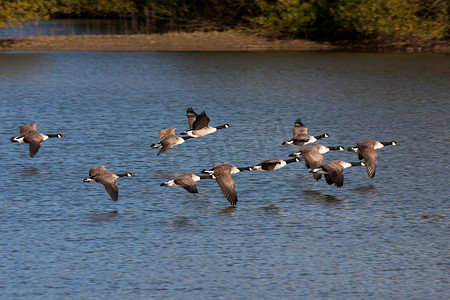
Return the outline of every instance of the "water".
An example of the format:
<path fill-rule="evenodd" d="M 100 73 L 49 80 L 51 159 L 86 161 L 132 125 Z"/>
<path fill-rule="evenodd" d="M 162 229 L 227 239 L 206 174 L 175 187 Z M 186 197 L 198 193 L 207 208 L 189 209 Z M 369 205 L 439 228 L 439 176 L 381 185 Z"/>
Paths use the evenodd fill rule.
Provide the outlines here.
<path fill-rule="evenodd" d="M 121 34 L 154 33 L 158 32 L 157 26 L 160 32 L 162 30 L 167 30 L 167 26 L 158 21 L 147 25 L 142 21 L 123 19 L 52 19 L 40 21 L 38 24 L 27 24 L 20 27 L 0 28 L 0 38 L 5 37 L 18 37 L 41 36 L 74 35 L 88 35 L 92 34 L 96 35 L 109 34 Z"/>
<path fill-rule="evenodd" d="M 450 94 L 450 58 L 442 55 L 413 55 L 279 52 L 261 53 L 88 53 L 37 53 L 0 53 L 1 148 L 0 162 L 3 173 L 0 188 L 0 290 L 4 299 L 112 298 L 117 299 L 288 299 L 311 298 L 348 299 L 412 298 L 443 299 L 449 292 L 449 260 L 448 227 L 449 209 L 448 165 Z M 300 116 L 311 134 L 331 133 L 332 137 L 320 141 L 325 145 L 354 146 L 356 142 L 372 139 L 400 142 L 400 146 L 380 149 L 376 177 L 369 180 L 363 167 L 346 169 L 343 189 L 328 186 L 323 179 L 316 183 L 301 162 L 271 173 L 247 172 L 234 175 L 239 198 L 237 208 L 230 208 L 214 180 L 198 182 L 199 195 L 192 195 L 180 188 L 161 187 L 160 183 L 183 173 L 199 171 L 223 160 L 238 166 L 247 166 L 271 158 L 285 158 L 297 148 L 280 145 L 291 137 L 293 124 Z M 175 126 L 178 132 L 187 129 L 185 110 L 189 105 L 199 112 L 205 109 L 213 125 L 228 123 L 233 126 L 203 138 L 188 141 L 157 157 L 150 144 L 158 141 L 158 130 Z M 115 172 L 133 172 L 137 177 L 119 179 L 119 201 L 114 204 L 100 184 L 82 184 L 90 167 L 103 164 Z M 29 159 L 27 145 L 11 144 L 8 138 L 18 135 L 20 126 L 33 121 L 43 133 L 63 133 L 67 138 L 46 140 L 35 158 Z M 357 162 L 357 155 L 349 152 L 326 153 L 325 161 L 338 158 Z"/>

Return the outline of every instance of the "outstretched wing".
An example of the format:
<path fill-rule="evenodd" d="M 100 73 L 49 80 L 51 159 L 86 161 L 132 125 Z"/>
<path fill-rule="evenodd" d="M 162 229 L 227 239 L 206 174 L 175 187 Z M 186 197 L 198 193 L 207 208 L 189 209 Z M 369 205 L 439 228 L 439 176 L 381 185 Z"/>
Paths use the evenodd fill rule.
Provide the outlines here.
<path fill-rule="evenodd" d="M 118 186 L 116 178 L 109 176 L 100 176 L 96 178 L 96 181 L 104 185 L 105 188 L 107 192 L 110 196 L 113 201 L 116 202 L 117 202 L 118 198 Z"/>
<path fill-rule="evenodd" d="M 37 131 L 36 126 L 37 128 L 37 123 L 35 123 L 26 125 L 20 127 L 20 135 L 23 136 L 28 133 L 30 132 Z"/>
<path fill-rule="evenodd" d="M 300 140 L 304 140 L 304 137 L 301 136 L 307 134 L 307 127 L 304 126 L 299 117 L 294 124 L 293 134 L 293 138 L 296 139 Z"/>
<path fill-rule="evenodd" d="M 196 119 L 198 115 L 193 109 L 192 107 L 188 107 L 186 110 L 186 114 L 188 119 L 188 123 L 191 130 L 193 129 L 193 124 Z"/>
<path fill-rule="evenodd" d="M 209 124 L 210 120 L 209 118 L 204 111 L 202 113 L 197 116 L 195 121 L 193 122 L 192 129 L 194 130 L 198 130 L 207 127 Z"/>
<path fill-rule="evenodd" d="M 216 177 L 216 180 L 218 184 L 221 189 L 222 193 L 228 201 L 232 206 L 235 206 L 238 201 L 236 188 L 235 187 L 235 183 L 230 173 L 226 173 L 228 174 L 222 174 Z"/>
<path fill-rule="evenodd" d="M 175 136 L 175 131 L 176 127 L 174 127 L 166 129 L 160 130 L 159 136 L 160 134 L 160 140 L 166 139 L 170 137 Z"/>
<path fill-rule="evenodd" d="M 195 181 L 189 176 L 180 176 L 180 178 L 174 180 L 174 183 L 182 187 L 187 191 L 190 193 L 197 194 L 198 192 L 198 190 Z"/>

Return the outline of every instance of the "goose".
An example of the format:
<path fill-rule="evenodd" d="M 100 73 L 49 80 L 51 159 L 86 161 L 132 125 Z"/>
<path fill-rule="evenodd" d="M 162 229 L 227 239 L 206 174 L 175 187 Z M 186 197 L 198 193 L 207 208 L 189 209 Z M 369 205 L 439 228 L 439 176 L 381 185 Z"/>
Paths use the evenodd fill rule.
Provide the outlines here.
<path fill-rule="evenodd" d="M 197 194 L 198 192 L 197 185 L 196 187 L 196 182 L 205 179 L 212 179 L 212 175 L 203 176 L 199 176 L 192 173 L 186 173 L 188 174 L 183 174 L 165 182 L 160 184 L 160 186 L 181 187 L 183 188 L 190 193 Z"/>
<path fill-rule="evenodd" d="M 20 137 L 10 137 L 10 141 L 14 143 L 20 143 L 29 144 L 29 152 L 31 159 L 35 156 L 39 150 L 43 142 L 44 141 L 50 138 L 62 138 L 66 136 L 59 134 L 43 134 L 37 131 L 36 126 L 37 128 L 37 123 L 25 125 L 20 127 Z"/>
<path fill-rule="evenodd" d="M 324 154 L 331 150 L 338 151 L 343 151 L 346 149 L 342 146 L 332 147 L 327 147 L 322 145 L 316 144 L 318 145 L 312 145 L 302 148 L 300 148 L 298 152 L 293 153 L 289 154 L 289 157 L 297 157 L 305 160 L 305 165 L 307 169 L 314 169 L 318 168 L 322 165 L 323 161 L 323 154 Z M 313 173 L 315 180 L 320 180 L 323 174 L 318 173 Z"/>
<path fill-rule="evenodd" d="M 245 170 L 252 171 L 269 172 L 277 170 L 287 165 L 287 164 L 300 161 L 299 157 L 294 157 L 296 158 L 286 160 L 278 159 L 273 159 L 265 160 L 258 164 L 250 167 L 243 168 L 239 168 L 241 172 L 242 171 Z"/>
<path fill-rule="evenodd" d="M 339 188 L 343 186 L 344 180 L 344 169 L 354 166 L 364 166 L 364 162 L 347 162 L 340 160 L 334 160 L 327 163 L 318 168 L 313 169 L 309 172 L 323 174 L 325 175 L 326 182 L 330 185 L 335 184 L 335 186 Z"/>
<path fill-rule="evenodd" d="M 94 182 L 101 183 L 105 188 L 111 198 L 116 203 L 118 199 L 118 189 L 117 178 L 126 177 L 134 177 L 135 175 L 129 172 L 122 174 L 115 174 L 110 172 L 106 170 L 105 165 L 94 167 L 89 170 L 89 177 L 85 178 L 82 182 Z"/>
<path fill-rule="evenodd" d="M 303 146 L 308 144 L 313 143 L 322 138 L 327 138 L 331 136 L 330 134 L 326 133 L 316 136 L 309 135 L 307 132 L 307 127 L 304 126 L 300 118 L 298 118 L 295 122 L 293 132 L 293 138 L 282 143 L 282 145 L 289 145 L 298 147 L 299 146 Z"/>
<path fill-rule="evenodd" d="M 209 126 L 210 119 L 209 118 L 204 111 L 198 114 L 194 111 L 192 107 L 187 107 L 186 113 L 190 130 L 181 133 L 181 135 L 186 135 L 195 138 L 202 137 L 215 132 L 218 130 L 225 128 L 229 128 L 232 127 L 228 124 L 224 124 L 216 127 Z"/>
<path fill-rule="evenodd" d="M 160 141 L 157 143 L 151 145 L 151 148 L 158 149 L 156 148 L 161 148 L 159 152 L 157 154 L 158 156 L 173 147 L 183 143 L 188 139 L 192 137 L 180 137 L 175 134 L 175 131 L 176 127 L 172 127 L 170 128 L 161 130 L 159 134 L 160 136 Z"/>
<path fill-rule="evenodd" d="M 221 189 L 222 193 L 232 206 L 236 206 L 238 201 L 237 192 L 235 187 L 235 183 L 231 175 L 237 173 L 241 171 L 240 169 L 225 162 L 221 162 L 223 163 L 214 164 L 212 169 L 207 170 L 203 170 L 202 173 L 210 174 L 215 179 Z"/>
<path fill-rule="evenodd" d="M 360 160 L 364 159 L 365 164 L 367 173 L 369 178 L 373 178 L 375 175 L 377 164 L 377 154 L 376 150 L 388 145 L 400 145 L 396 141 L 386 142 L 381 142 L 372 140 L 368 141 L 357 143 L 357 146 L 348 148 L 346 149 L 349 151 L 358 153 L 358 157 Z"/>

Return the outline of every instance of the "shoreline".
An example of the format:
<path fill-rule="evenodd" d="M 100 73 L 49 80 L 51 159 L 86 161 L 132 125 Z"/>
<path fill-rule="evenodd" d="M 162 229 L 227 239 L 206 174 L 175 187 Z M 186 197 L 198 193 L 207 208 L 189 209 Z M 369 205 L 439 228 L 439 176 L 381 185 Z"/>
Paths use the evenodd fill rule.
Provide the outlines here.
<path fill-rule="evenodd" d="M 425 53 L 450 54 L 450 41 L 439 41 L 424 43 L 399 42 L 385 43 L 379 43 L 371 41 L 341 41 L 333 43 L 327 41 L 323 42 L 312 41 L 304 39 L 270 39 L 254 34 L 232 31 L 212 31 L 206 32 L 199 31 L 195 32 L 186 32 L 144 35 L 71 35 L 6 38 L 0 38 L 0 52 L 45 51 L 104 51 L 121 52 L 168 51 L 344 51 L 367 52 L 404 53 Z"/>

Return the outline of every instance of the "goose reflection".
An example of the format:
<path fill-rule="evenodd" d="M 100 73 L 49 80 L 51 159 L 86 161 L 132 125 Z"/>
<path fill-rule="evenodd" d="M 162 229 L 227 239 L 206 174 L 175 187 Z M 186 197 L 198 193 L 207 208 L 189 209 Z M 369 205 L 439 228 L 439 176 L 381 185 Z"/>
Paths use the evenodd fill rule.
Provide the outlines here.
<path fill-rule="evenodd" d="M 114 210 L 102 212 L 103 213 L 96 213 L 92 214 L 91 219 L 91 220 L 96 221 L 111 221 L 116 217 L 119 215 L 119 211 L 116 209 L 114 209 Z"/>

